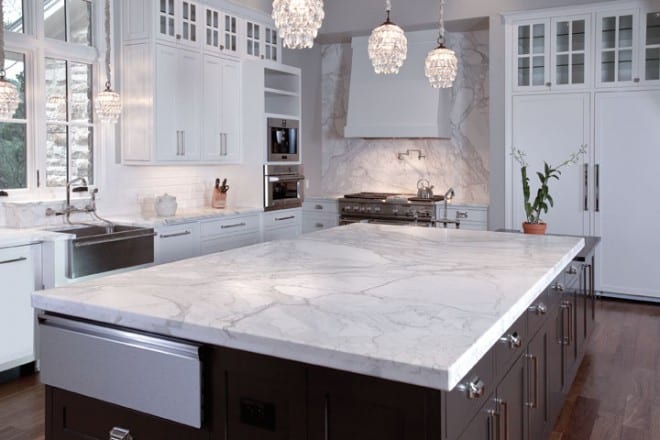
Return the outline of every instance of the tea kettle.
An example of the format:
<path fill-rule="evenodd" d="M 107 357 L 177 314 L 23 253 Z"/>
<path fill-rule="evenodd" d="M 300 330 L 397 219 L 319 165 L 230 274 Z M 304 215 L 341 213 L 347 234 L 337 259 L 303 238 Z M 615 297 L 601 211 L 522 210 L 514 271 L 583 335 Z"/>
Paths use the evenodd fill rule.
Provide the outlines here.
<path fill-rule="evenodd" d="M 432 192 L 433 187 L 427 179 L 422 178 L 417 181 L 417 197 L 424 199 L 429 199 L 433 198 L 433 190 Z"/>

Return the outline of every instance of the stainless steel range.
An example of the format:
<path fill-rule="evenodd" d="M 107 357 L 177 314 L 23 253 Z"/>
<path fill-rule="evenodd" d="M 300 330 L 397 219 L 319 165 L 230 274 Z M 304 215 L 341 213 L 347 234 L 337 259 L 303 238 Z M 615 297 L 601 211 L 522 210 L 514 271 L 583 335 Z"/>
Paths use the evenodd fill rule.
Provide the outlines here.
<path fill-rule="evenodd" d="M 436 205 L 444 200 L 444 196 L 435 196 L 431 198 L 419 198 L 412 194 L 374 193 L 370 191 L 352 194 L 348 194 L 339 199 L 340 225 L 361 222 L 387 224 L 410 224 L 429 227 L 436 225 Z"/>

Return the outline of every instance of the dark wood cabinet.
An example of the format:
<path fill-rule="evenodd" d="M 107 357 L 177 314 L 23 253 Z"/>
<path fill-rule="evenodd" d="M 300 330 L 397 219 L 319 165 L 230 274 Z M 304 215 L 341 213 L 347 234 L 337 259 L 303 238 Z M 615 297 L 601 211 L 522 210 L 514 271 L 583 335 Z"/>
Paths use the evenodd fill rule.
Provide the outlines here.
<path fill-rule="evenodd" d="M 498 406 L 495 397 L 495 393 L 487 397 L 487 402 L 480 410 L 460 437 L 459 440 L 495 440 L 499 438 L 497 431 L 501 426 L 501 415 L 498 411 Z"/>
<path fill-rule="evenodd" d="M 497 388 L 497 397 L 496 401 L 499 407 L 498 412 L 501 418 L 501 426 L 499 426 L 501 435 L 496 438 L 511 440 L 523 440 L 527 439 L 527 408 L 526 404 L 527 400 L 527 375 L 526 360 L 525 356 L 520 356 L 499 384 Z"/>
<path fill-rule="evenodd" d="M 433 390 L 380 379 L 322 368 L 309 368 L 309 440 L 342 440 L 349 439 L 372 440 L 417 440 L 440 439 L 441 432 L 440 391 Z"/>
<path fill-rule="evenodd" d="M 550 344 L 557 345 L 552 331 L 553 325 L 542 327 L 530 342 L 527 351 L 528 396 L 526 404 L 528 408 L 529 439 L 542 439 L 546 437 L 552 427 L 550 421 L 550 410 L 549 387 L 552 378 L 550 368 L 554 368 L 550 355 Z M 558 389 L 561 389 L 560 379 L 556 385 Z M 546 321 L 553 324 L 550 320 Z"/>

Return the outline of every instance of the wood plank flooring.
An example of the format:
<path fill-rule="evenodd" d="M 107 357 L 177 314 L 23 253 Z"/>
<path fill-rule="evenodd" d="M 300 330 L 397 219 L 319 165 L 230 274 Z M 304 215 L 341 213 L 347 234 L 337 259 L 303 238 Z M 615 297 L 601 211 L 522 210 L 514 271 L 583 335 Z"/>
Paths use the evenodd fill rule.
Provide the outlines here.
<path fill-rule="evenodd" d="M 550 440 L 660 440 L 660 305 L 653 305 L 601 299 L 598 303 L 597 325 L 589 348 Z M 44 389 L 35 374 L 0 385 L 0 440 L 40 440 L 44 438 Z"/>

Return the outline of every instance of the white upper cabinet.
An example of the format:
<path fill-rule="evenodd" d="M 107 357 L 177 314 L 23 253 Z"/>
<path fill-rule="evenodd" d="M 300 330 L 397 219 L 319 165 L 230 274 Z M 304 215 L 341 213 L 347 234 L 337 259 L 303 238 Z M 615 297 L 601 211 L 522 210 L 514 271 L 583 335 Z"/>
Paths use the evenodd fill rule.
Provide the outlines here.
<path fill-rule="evenodd" d="M 641 80 L 638 74 L 639 56 L 638 40 L 639 30 L 638 10 L 634 9 L 598 13 L 596 20 L 596 64 L 597 72 L 596 79 L 598 87 L 609 87 L 637 83 Z"/>
<path fill-rule="evenodd" d="M 200 8 L 197 3 L 186 0 L 158 0 L 157 32 L 156 35 L 160 40 L 173 42 L 190 47 L 198 47 L 200 39 Z"/>
<path fill-rule="evenodd" d="M 521 21 L 515 24 L 513 41 L 514 47 L 513 88 L 517 91 L 540 91 L 552 89 L 583 88 L 589 83 L 589 69 L 590 15 L 571 16 Z"/>
<path fill-rule="evenodd" d="M 234 56 L 239 56 L 239 24 L 240 20 L 237 16 L 207 7 L 205 7 L 204 30 L 205 28 L 204 41 L 204 47 L 207 53 L 219 54 Z"/>
<path fill-rule="evenodd" d="M 244 21 L 245 35 L 245 52 L 246 56 L 254 58 L 279 62 L 281 55 L 281 41 L 277 30 L 273 27 L 268 26 L 264 24 L 248 20 Z"/>
<path fill-rule="evenodd" d="M 656 83 L 660 80 L 660 7 L 650 11 L 644 11 L 642 14 L 642 29 L 643 33 L 641 46 L 643 51 L 641 58 L 643 63 L 642 72 L 642 81 Z"/>

